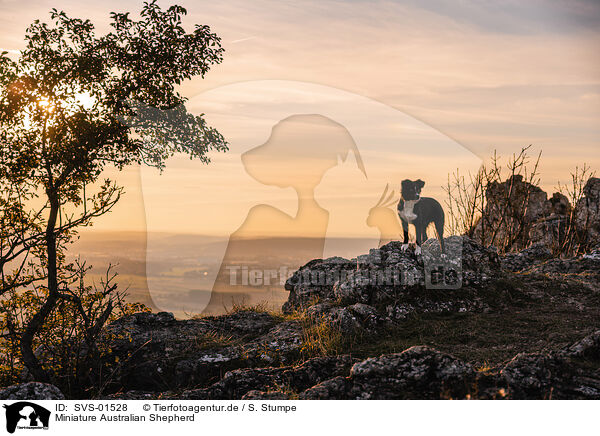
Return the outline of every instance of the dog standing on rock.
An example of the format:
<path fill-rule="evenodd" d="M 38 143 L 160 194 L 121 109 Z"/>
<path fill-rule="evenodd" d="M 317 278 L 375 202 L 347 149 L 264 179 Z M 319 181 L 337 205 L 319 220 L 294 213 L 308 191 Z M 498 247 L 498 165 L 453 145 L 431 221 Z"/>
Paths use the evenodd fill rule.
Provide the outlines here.
<path fill-rule="evenodd" d="M 421 245 L 423 241 L 427 240 L 427 227 L 432 223 L 434 223 L 440 244 L 441 252 L 444 253 L 444 244 L 443 235 L 445 219 L 443 208 L 437 200 L 427 197 L 421 197 L 421 191 L 426 182 L 420 180 L 412 181 L 407 179 L 402 181 L 401 188 L 401 197 L 397 207 L 399 216 L 402 223 L 404 238 L 403 244 L 403 249 L 407 249 L 409 240 L 408 236 L 409 224 L 414 224 L 416 232 L 416 252 L 418 255 L 421 251 Z"/>

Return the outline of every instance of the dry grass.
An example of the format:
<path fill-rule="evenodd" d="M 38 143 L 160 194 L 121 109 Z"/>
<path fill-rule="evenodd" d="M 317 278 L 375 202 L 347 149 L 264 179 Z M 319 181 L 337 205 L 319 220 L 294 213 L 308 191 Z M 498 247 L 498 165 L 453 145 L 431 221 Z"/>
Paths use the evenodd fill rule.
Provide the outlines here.
<path fill-rule="evenodd" d="M 248 305 L 243 302 L 236 301 L 232 301 L 232 305 L 231 308 L 226 309 L 226 313 L 230 314 L 242 312 L 251 312 L 266 313 L 270 313 L 275 312 L 269 308 L 269 305 L 267 301 L 257 303 L 252 305 Z"/>
<path fill-rule="evenodd" d="M 224 314 L 229 315 L 246 312 L 267 313 L 277 320 L 294 319 L 298 319 L 298 315 L 294 314 L 290 316 L 286 315 L 279 311 L 272 309 L 270 303 L 265 301 L 250 305 L 243 302 L 235 301 L 237 302 L 232 302 L 231 308 L 224 307 Z M 211 318 L 221 315 L 199 313 L 201 314 L 187 314 L 193 319 Z"/>
<path fill-rule="evenodd" d="M 210 332 L 199 334 L 194 338 L 194 342 L 190 345 L 190 349 L 194 351 L 221 348 L 236 345 L 241 343 L 240 339 L 236 338 L 231 335 L 225 335 L 216 331 L 210 331 Z"/>
<path fill-rule="evenodd" d="M 338 324 L 325 319 L 315 320 L 308 317 L 302 317 L 303 337 L 303 346 L 301 352 L 304 358 L 310 358 L 320 356 L 327 356 L 344 354 L 348 347 L 347 340 Z"/>

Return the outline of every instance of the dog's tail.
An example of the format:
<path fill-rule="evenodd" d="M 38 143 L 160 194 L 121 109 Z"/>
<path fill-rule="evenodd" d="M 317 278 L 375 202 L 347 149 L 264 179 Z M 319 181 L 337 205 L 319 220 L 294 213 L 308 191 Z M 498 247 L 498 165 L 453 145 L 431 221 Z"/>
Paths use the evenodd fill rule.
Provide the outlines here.
<path fill-rule="evenodd" d="M 444 237 L 443 237 L 445 222 L 445 218 L 443 212 L 440 217 L 435 221 L 435 226 L 437 235 L 440 245 L 441 252 L 443 255 L 444 251 Z"/>

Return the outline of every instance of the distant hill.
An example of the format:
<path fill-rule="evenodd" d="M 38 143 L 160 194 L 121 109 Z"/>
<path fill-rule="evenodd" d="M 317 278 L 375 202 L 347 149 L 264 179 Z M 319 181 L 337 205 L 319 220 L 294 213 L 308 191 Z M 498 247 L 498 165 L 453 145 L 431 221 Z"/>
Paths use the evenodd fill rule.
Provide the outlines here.
<path fill-rule="evenodd" d="M 119 276 L 117 281 L 122 289 L 127 288 L 130 300 L 142 302 L 155 310 L 160 310 L 151 299 L 167 299 L 181 310 L 173 310 L 179 318 L 190 316 L 189 310 L 210 295 L 214 283 L 206 279 L 206 272 L 216 272 L 220 267 L 223 248 L 229 238 L 216 236 L 193 234 L 96 231 L 92 229 L 81 232 L 79 240 L 69 250 L 68 258 L 73 259 L 80 256 L 93 266 L 88 278 L 96 283 L 105 275 L 108 264 L 114 264 Z M 258 269 L 278 268 L 281 264 L 295 270 L 314 257 L 314 238 L 271 238 L 236 239 L 236 259 L 228 259 Z M 252 287 L 236 286 L 219 291 L 217 307 L 210 307 L 213 314 L 222 313 L 235 302 L 249 304 L 265 303 L 277 311 L 288 297 L 282 286 L 272 285 L 267 287 Z M 337 248 L 336 255 L 349 258 L 364 251 L 371 241 L 358 238 L 328 238 L 326 242 Z M 151 278 L 151 290 L 148 285 L 148 278 Z"/>

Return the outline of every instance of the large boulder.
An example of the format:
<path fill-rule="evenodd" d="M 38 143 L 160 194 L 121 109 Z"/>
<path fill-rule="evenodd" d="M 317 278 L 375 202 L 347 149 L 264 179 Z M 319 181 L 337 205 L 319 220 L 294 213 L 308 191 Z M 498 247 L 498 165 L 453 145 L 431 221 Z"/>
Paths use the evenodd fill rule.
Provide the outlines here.
<path fill-rule="evenodd" d="M 522 353 L 517 355 L 500 370 L 500 377 L 507 387 L 507 397 L 513 399 L 600 399 L 600 331 L 596 331 L 577 342 L 561 350 L 548 353 Z"/>
<path fill-rule="evenodd" d="M 523 180 L 522 175 L 514 175 L 502 183 L 492 182 L 487 186 L 486 195 L 486 203 L 483 215 L 473 230 L 474 239 L 481 241 L 486 245 L 504 246 L 508 241 L 512 241 L 507 248 L 512 251 L 524 248 L 528 245 L 528 237 L 532 224 L 545 216 L 548 210 L 548 203 L 547 194 L 538 187 Z M 514 235 L 522 224 L 523 228 L 520 236 Z"/>
<path fill-rule="evenodd" d="M 600 178 L 593 177 L 589 179 L 583 189 L 584 197 L 579 200 L 575 208 L 575 220 L 576 226 L 579 232 L 586 237 L 588 246 L 594 246 L 600 244 Z"/>
<path fill-rule="evenodd" d="M 564 360 L 555 355 L 522 353 L 518 355 L 507 364 L 501 371 L 501 376 L 507 384 L 507 394 L 513 399 L 552 399 L 553 395 L 557 395 L 559 391 L 567 387 L 564 382 L 566 369 Z"/>
<path fill-rule="evenodd" d="M 568 215 L 563 215 L 553 214 L 549 216 L 541 218 L 529 225 L 528 236 L 528 240 L 530 244 L 541 245 L 553 250 L 557 253 L 561 251 L 561 248 L 567 239 L 571 220 Z"/>
<path fill-rule="evenodd" d="M 420 346 L 410 348 L 402 353 L 390 354 L 368 359 L 357 363 L 352 367 L 349 377 L 344 378 L 339 376 L 308 389 L 300 395 L 301 399 L 424 399 L 465 398 L 470 391 L 470 386 L 475 379 L 475 372 L 471 365 L 446 354 L 437 351 L 428 347 Z"/>
<path fill-rule="evenodd" d="M 348 376 L 352 364 L 357 361 L 346 355 L 341 356 L 321 357 L 310 359 L 298 366 L 292 367 L 278 367 L 241 369 L 227 372 L 221 380 L 206 388 L 185 391 L 178 397 L 182 399 L 227 399 L 231 400 L 244 398 L 249 399 L 276 399 L 270 394 L 284 388 L 290 393 L 297 393 L 305 390 L 321 382 L 337 376 Z M 281 396 L 281 392 L 273 395 Z"/>
<path fill-rule="evenodd" d="M 565 241 L 570 228 L 572 207 L 569 200 L 564 194 L 556 192 L 549 199 L 546 192 L 534 185 L 524 180 L 522 176 L 516 175 L 501 183 L 497 182 L 490 183 L 486 191 L 486 204 L 483 216 L 477 223 L 473 229 L 473 235 L 474 239 L 487 245 L 495 245 L 502 248 L 504 252 L 515 252 L 536 244 L 541 244 L 558 252 Z"/>
<path fill-rule="evenodd" d="M 536 265 L 538 265 L 554 257 L 553 256 L 552 252 L 546 244 L 542 243 L 536 243 L 525 249 L 515 253 L 509 253 L 501 258 L 502 266 L 504 269 L 515 272 L 527 270 Z"/>
<path fill-rule="evenodd" d="M 39 382 L 29 382 L 27 383 L 19 384 L 0 389 L 0 400 L 64 400 L 65 398 L 60 389 L 53 385 Z"/>
<path fill-rule="evenodd" d="M 362 303 L 358 303 L 347 306 L 339 306 L 328 302 L 316 304 L 307 308 L 304 314 L 305 318 L 309 320 L 314 324 L 325 322 L 340 329 L 345 334 L 352 334 L 361 329 L 364 333 L 373 333 L 377 331 L 386 324 L 386 319 L 373 307 Z"/>
<path fill-rule="evenodd" d="M 339 281 L 341 277 L 345 277 L 356 269 L 356 263 L 340 257 L 333 257 L 328 259 L 316 259 L 309 262 L 296 271 L 285 283 L 285 290 L 290 292 L 289 298 L 282 308 L 284 313 L 290 313 L 298 309 L 307 307 L 319 301 L 324 301 L 333 299 L 333 285 Z"/>
<path fill-rule="evenodd" d="M 511 290 L 504 285 L 496 287 L 501 275 L 501 261 L 495 249 L 483 247 L 467 237 L 452 236 L 445 239 L 445 253 L 441 254 L 439 243 L 435 238 L 423 243 L 421 255 L 413 248 L 406 249 L 401 243 L 394 241 L 357 258 L 348 260 L 339 258 L 311 261 L 294 273 L 286 283 L 285 288 L 291 293 L 283 308 L 284 312 L 301 311 L 313 318 L 323 318 L 337 323 L 345 332 L 353 328 L 374 329 L 417 313 L 450 313 L 483 311 L 502 303 L 504 293 Z M 435 273 L 443 279 L 434 280 Z"/>
<path fill-rule="evenodd" d="M 586 359 L 591 361 L 600 362 L 600 329 L 588 335 L 579 341 L 567 347 L 564 352 L 568 357 Z"/>
<path fill-rule="evenodd" d="M 558 258 L 552 258 L 540 263 L 534 263 L 523 270 L 549 275 L 569 275 L 573 278 L 579 281 L 597 280 L 596 287 L 600 284 L 600 249 L 597 249 L 587 254 L 564 259 Z"/>

